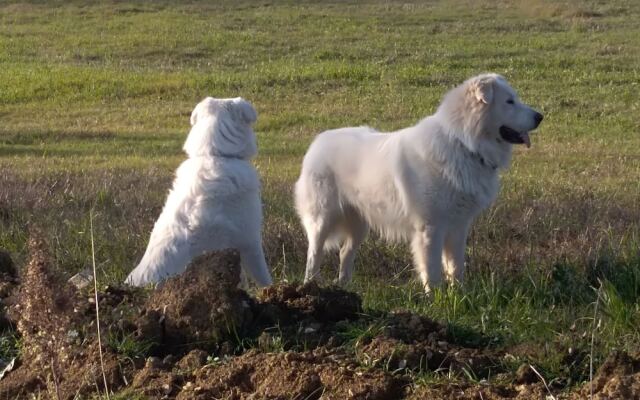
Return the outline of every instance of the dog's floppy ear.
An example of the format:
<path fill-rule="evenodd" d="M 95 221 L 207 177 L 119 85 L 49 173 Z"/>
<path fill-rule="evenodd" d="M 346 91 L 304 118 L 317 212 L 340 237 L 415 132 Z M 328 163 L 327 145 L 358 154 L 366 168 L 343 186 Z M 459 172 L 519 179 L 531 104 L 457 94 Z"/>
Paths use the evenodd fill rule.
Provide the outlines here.
<path fill-rule="evenodd" d="M 489 104 L 493 101 L 494 84 L 496 80 L 496 76 L 490 75 L 488 76 L 481 76 L 474 80 L 471 84 L 471 90 L 477 101 L 485 104 Z"/>
<path fill-rule="evenodd" d="M 234 114 L 234 118 L 240 122 L 248 124 L 254 123 L 257 119 L 257 113 L 251 103 L 247 101 L 242 98 L 238 97 L 233 100 L 232 114 Z"/>

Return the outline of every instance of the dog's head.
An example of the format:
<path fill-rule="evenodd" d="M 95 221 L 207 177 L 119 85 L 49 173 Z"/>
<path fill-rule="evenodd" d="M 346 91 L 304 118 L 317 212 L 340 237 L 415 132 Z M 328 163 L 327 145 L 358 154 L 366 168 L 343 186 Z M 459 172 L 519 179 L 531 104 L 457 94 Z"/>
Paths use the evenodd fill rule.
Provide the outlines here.
<path fill-rule="evenodd" d="M 496 140 L 503 140 L 508 143 L 515 144 L 524 144 L 529 148 L 531 144 L 529 132 L 537 128 L 544 116 L 532 108 L 522 103 L 515 92 L 501 75 L 487 74 L 473 78 L 469 83 L 470 96 L 475 96 L 475 100 L 486 108 L 487 113 L 484 123 L 484 134 Z"/>
<path fill-rule="evenodd" d="M 497 74 L 482 74 L 469 79 L 446 95 L 437 113 L 445 114 L 446 120 L 453 121 L 452 128 L 462 135 L 461 140 L 470 150 L 493 153 L 502 160 L 496 159 L 497 165 L 502 166 L 508 162 L 508 151 L 512 144 L 524 144 L 530 148 L 530 132 L 538 127 L 544 116 L 520 101 L 514 89 L 510 87 L 505 78 Z M 504 158 L 499 154 L 501 150 L 505 154 Z"/>
<path fill-rule="evenodd" d="M 182 149 L 191 157 L 204 156 L 218 156 L 249 159 L 257 154 L 257 147 L 255 134 L 251 126 L 257 120 L 257 113 L 251 104 L 242 98 L 218 99 L 207 97 L 196 106 L 191 115 L 191 122 L 192 128 Z"/>

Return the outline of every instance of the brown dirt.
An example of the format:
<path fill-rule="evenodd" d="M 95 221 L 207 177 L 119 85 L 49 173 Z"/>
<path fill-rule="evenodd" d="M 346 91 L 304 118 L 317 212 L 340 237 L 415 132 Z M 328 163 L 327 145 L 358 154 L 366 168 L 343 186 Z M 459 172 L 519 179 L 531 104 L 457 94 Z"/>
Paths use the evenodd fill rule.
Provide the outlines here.
<path fill-rule="evenodd" d="M 471 373 L 480 378 L 485 378 L 500 371 L 500 359 L 502 355 L 494 351 L 470 348 L 453 343 L 445 327 L 425 317 L 405 312 L 398 312 L 390 315 L 382 334 L 374 338 L 357 349 L 357 355 L 361 362 L 370 366 L 384 366 L 393 370 L 407 368 L 412 370 L 431 371 L 446 371 Z"/>
<path fill-rule="evenodd" d="M 278 334 L 286 340 L 283 344 L 284 349 L 298 349 L 300 343 L 314 347 L 330 344 L 335 345 L 341 341 L 335 336 L 335 325 L 338 321 L 359 319 L 361 309 L 361 299 L 355 294 L 336 287 L 321 288 L 314 282 L 305 285 L 277 284 L 265 289 L 258 295 L 254 309 L 255 323 L 262 335 L 258 339 L 258 344 L 262 346 L 270 340 L 271 332 L 264 332 L 265 328 L 277 327 Z"/>
<path fill-rule="evenodd" d="M 296 286 L 284 284 L 278 284 L 264 289 L 258 297 L 259 303 L 264 306 L 270 305 L 278 308 L 277 321 L 284 322 L 298 321 L 306 319 L 313 319 L 319 323 L 335 322 L 347 319 L 354 319 L 361 310 L 361 300 L 356 294 L 348 292 L 336 287 L 321 288 L 314 282 L 304 285 Z"/>
<path fill-rule="evenodd" d="M 22 352 L 18 369 L 8 374 L 0 386 L 0 398 L 15 398 L 26 392 L 43 391 L 56 394 L 57 398 L 65 399 L 72 398 L 79 394 L 90 393 L 105 386 L 98 367 L 98 343 L 92 342 L 85 346 L 78 346 L 81 333 L 86 325 L 74 304 L 81 302 L 72 287 L 51 272 L 50 258 L 45 250 L 45 244 L 40 240 L 32 238 L 29 243 L 31 258 L 23 273 L 16 303 L 10 308 L 10 314 L 22 339 Z M 122 377 L 116 355 L 106 352 L 104 360 L 104 366 L 107 384 L 113 388 L 122 384 Z"/>
<path fill-rule="evenodd" d="M 139 335 L 148 337 L 149 331 L 158 330 L 151 335 L 155 340 L 159 335 L 161 343 L 167 353 L 184 352 L 196 348 L 211 351 L 216 350 L 217 345 L 235 334 L 242 334 L 251 323 L 253 319 L 251 307 L 252 301 L 246 293 L 238 288 L 240 258 L 235 250 L 207 254 L 195 259 L 183 274 L 168 280 L 150 296 L 143 315 L 137 324 L 140 330 Z"/>
<path fill-rule="evenodd" d="M 183 377 L 181 374 L 172 372 L 170 368 L 158 358 L 152 357 L 147 360 L 145 367 L 136 374 L 131 387 L 136 391 L 151 398 L 160 398 L 164 397 L 175 396 L 181 389 L 183 381 Z"/>
<path fill-rule="evenodd" d="M 463 383 L 454 383 L 450 384 L 438 384 L 426 386 L 421 386 L 413 391 L 407 398 L 407 400 L 421 400 L 428 399 L 451 400 L 502 400 L 506 399 L 515 400 L 545 400 L 548 393 L 541 383 L 530 385 L 493 385 L 493 386 Z"/>
<path fill-rule="evenodd" d="M 196 374 L 194 383 L 188 386 L 178 395 L 177 399 L 203 399 L 219 398 L 239 400 L 246 399 L 350 399 L 396 399 L 402 397 L 404 381 L 380 370 L 364 370 L 351 361 L 347 361 L 330 353 L 325 353 L 321 348 L 315 351 L 299 353 L 295 352 L 275 353 L 267 354 L 251 351 L 218 366 L 211 366 L 200 369 Z"/>
<path fill-rule="evenodd" d="M 575 394 L 574 399 L 586 398 L 590 398 L 591 390 L 593 390 L 593 400 L 623 399 L 636 399 L 640 398 L 640 355 L 632 356 L 628 354 L 620 352 L 616 352 L 611 354 L 599 368 L 591 384 L 587 383 Z"/>
<path fill-rule="evenodd" d="M 545 398 L 547 390 L 525 363 L 516 374 L 501 370 L 501 361 L 505 354 L 480 345 L 457 342 L 444 326 L 426 317 L 406 312 L 389 313 L 384 318 L 384 327 L 375 335 L 352 346 L 343 346 L 345 340 L 337 332 L 345 319 L 365 325 L 373 321 L 361 313 L 361 302 L 359 296 L 338 288 L 321 288 L 314 284 L 304 285 L 278 284 L 264 290 L 254 299 L 239 288 L 239 257 L 234 250 L 207 254 L 195 260 L 182 275 L 171 279 L 150 295 L 141 290 L 127 287 L 104 287 L 99 294 L 105 375 L 112 393 L 123 389 L 154 399 L 363 399 L 522 399 Z M 0 398 L 21 398 L 40 393 L 45 397 L 68 399 L 104 391 L 97 339 L 93 293 L 72 287 L 54 271 L 43 242 L 35 238 L 29 242 L 30 260 L 17 278 L 12 260 L 0 251 L 0 281 L 8 284 L 9 290 L 0 293 L 10 324 L 16 327 L 22 344 L 18 366 L 0 381 Z M 640 398 L 640 358 L 617 352 L 602 365 L 593 381 L 594 399 Z M 445 384 L 416 385 L 412 380 L 417 371 L 453 372 L 458 378 Z M 127 340 L 150 347 L 141 354 L 127 354 L 116 345 Z M 587 384 L 571 393 L 554 393 L 559 398 L 575 399 L 588 398 L 591 388 Z M 464 378 L 468 373 L 478 378 L 502 376 L 490 385 L 470 381 Z"/>

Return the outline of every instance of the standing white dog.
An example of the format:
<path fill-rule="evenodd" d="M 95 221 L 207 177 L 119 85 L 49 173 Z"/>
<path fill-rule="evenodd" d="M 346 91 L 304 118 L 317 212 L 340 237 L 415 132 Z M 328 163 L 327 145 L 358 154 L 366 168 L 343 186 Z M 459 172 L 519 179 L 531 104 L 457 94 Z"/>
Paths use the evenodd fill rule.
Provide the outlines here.
<path fill-rule="evenodd" d="M 270 285 L 272 281 L 264 256 L 261 241 L 261 230 L 262 218 L 259 177 L 249 160 L 257 154 L 256 138 L 252 128 L 257 116 L 253 106 L 242 98 L 218 99 L 207 97 L 196 106 L 191 115 L 192 128 L 183 147 L 189 158 L 178 168 L 173 186 L 163 210 L 153 229 L 146 251 L 140 263 L 129 275 L 126 282 L 138 286 L 159 281 L 169 276 L 181 273 L 193 258 L 207 251 L 235 248 L 240 252 L 242 267 L 260 286 Z"/>
<path fill-rule="evenodd" d="M 427 292 L 441 283 L 443 264 L 449 278 L 457 281 L 463 279 L 466 239 L 473 219 L 496 199 L 499 187 L 499 170 L 509 166 L 513 144 L 523 143 L 530 147 L 529 132 L 537 127 L 544 118 L 541 114 L 520 102 L 515 92 L 500 75 L 485 74 L 471 78 L 449 92 L 444 98 L 435 115 L 425 118 L 416 125 L 390 134 L 383 134 L 366 127 L 355 127 L 326 131 L 315 139 L 305 156 L 300 177 L 295 188 L 296 208 L 306 231 L 309 242 L 305 281 L 313 280 L 318 273 L 323 248 L 340 248 L 339 284 L 343 284 L 351 280 L 355 251 L 372 227 L 388 240 L 410 240 L 415 266 Z"/>

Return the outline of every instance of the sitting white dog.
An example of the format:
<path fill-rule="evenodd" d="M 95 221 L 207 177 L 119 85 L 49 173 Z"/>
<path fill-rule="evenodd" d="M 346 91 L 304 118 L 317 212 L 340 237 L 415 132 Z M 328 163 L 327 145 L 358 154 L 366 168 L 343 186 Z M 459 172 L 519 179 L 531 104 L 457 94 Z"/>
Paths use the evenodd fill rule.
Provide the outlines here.
<path fill-rule="evenodd" d="M 470 79 L 448 93 L 435 114 L 420 121 L 417 125 L 389 134 L 379 133 L 367 127 L 344 128 L 324 132 L 315 139 L 304 158 L 300 177 L 296 184 L 296 207 L 309 239 L 305 281 L 313 280 L 318 274 L 323 247 L 340 247 L 339 283 L 344 284 L 351 279 L 356 250 L 372 227 L 388 240 L 406 240 L 411 242 L 414 262 L 426 291 L 441 283 L 444 268 L 451 280 L 461 280 L 463 276 L 466 239 L 473 219 L 496 199 L 499 186 L 499 170 L 508 167 L 514 143 L 530 145 L 529 132 L 540 124 L 542 115 L 519 101 L 516 93 L 500 75 L 485 74 Z"/>
<path fill-rule="evenodd" d="M 262 216 L 259 177 L 249 160 L 257 154 L 256 137 L 251 125 L 257 120 L 256 111 L 250 103 L 241 98 L 227 99 L 215 99 L 208 96 L 196 106 L 191 115 L 192 128 L 183 147 L 189 158 L 178 167 L 173 186 L 163 210 L 153 229 L 146 252 L 138 265 L 129 275 L 126 282 L 138 286 L 156 282 L 184 271 L 191 260 L 204 252 L 232 248 L 237 249 L 240 254 L 242 267 L 260 286 L 268 286 L 273 282 L 264 257 L 261 239 Z"/>

